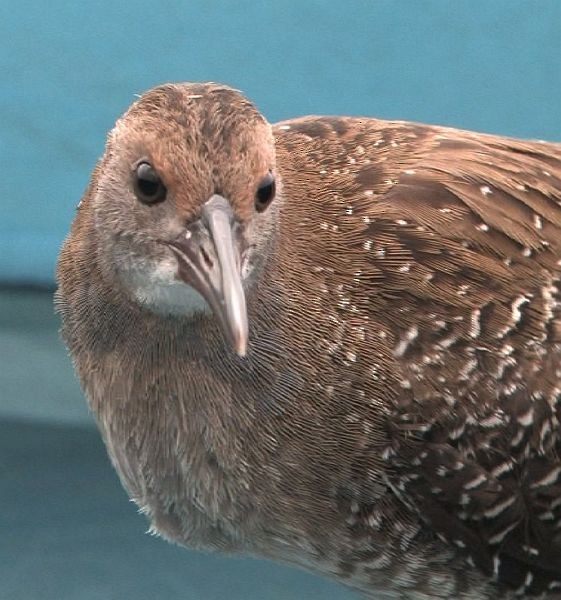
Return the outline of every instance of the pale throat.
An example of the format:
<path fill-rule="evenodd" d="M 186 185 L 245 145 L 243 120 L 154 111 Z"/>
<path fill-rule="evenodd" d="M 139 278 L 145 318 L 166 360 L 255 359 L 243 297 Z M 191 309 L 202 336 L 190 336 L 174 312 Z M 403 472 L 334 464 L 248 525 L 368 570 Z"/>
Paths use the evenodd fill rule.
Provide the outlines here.
<path fill-rule="evenodd" d="M 204 313 L 211 314 L 211 310 L 204 298 L 192 287 L 177 277 L 178 266 L 175 257 L 167 257 L 156 261 L 141 262 L 121 273 L 124 283 L 139 304 L 162 316 L 170 315 L 188 317 L 197 313 Z"/>

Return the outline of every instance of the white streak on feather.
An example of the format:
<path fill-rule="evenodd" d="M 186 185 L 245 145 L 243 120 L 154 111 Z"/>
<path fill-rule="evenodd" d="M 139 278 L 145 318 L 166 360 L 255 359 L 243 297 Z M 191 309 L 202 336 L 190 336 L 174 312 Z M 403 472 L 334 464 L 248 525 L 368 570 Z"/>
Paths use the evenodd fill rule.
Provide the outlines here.
<path fill-rule="evenodd" d="M 527 427 L 532 424 L 534 415 L 534 411 L 533 407 L 530 407 L 526 412 L 518 416 L 517 419 L 518 423 L 524 427 Z"/>
<path fill-rule="evenodd" d="M 411 342 L 417 338 L 418 334 L 418 327 L 415 325 L 409 328 L 394 350 L 394 354 L 396 357 L 400 357 L 404 354 Z"/>
<path fill-rule="evenodd" d="M 470 318 L 471 326 L 469 332 L 469 336 L 472 338 L 477 338 L 481 331 L 480 321 L 481 313 L 481 309 L 474 309 L 471 314 L 471 320 Z"/>
<path fill-rule="evenodd" d="M 522 317 L 521 307 L 530 302 L 530 299 L 524 295 L 520 295 L 512 302 L 511 307 L 512 312 L 511 313 L 511 317 L 514 324 L 518 324 Z"/>
<path fill-rule="evenodd" d="M 485 474 L 481 474 L 469 481 L 463 486 L 465 490 L 470 490 L 476 488 L 482 484 L 486 479 Z"/>
<path fill-rule="evenodd" d="M 490 538 L 489 539 L 489 544 L 497 544 L 503 541 L 506 536 L 516 527 L 518 523 L 516 522 L 509 525 L 505 528 Z"/>
<path fill-rule="evenodd" d="M 516 498 L 515 496 L 512 496 L 501 502 L 496 504 L 487 510 L 483 513 L 486 518 L 495 518 L 515 502 Z"/>
<path fill-rule="evenodd" d="M 531 484 L 531 488 L 533 489 L 546 486 L 551 485 L 556 482 L 561 472 L 561 467 L 558 466 L 554 468 L 545 476 L 541 479 Z"/>

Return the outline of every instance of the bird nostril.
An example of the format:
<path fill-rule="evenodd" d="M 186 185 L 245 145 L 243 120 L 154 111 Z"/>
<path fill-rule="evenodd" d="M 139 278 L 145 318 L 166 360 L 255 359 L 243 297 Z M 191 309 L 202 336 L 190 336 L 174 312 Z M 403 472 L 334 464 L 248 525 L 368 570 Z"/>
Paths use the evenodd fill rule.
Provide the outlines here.
<path fill-rule="evenodd" d="M 204 261 L 208 268 L 211 269 L 213 266 L 213 262 L 212 260 L 204 248 L 205 247 L 201 247 L 200 251 Z"/>

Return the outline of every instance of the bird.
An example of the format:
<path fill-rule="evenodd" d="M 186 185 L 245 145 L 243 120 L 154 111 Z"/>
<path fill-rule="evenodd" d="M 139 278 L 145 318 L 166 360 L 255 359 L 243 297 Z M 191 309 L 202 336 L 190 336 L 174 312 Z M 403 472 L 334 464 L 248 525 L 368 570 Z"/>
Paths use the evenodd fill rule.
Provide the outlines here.
<path fill-rule="evenodd" d="M 58 261 L 56 303 L 62 335 L 113 465 L 129 495 L 161 538 L 190 548 L 263 557 L 310 570 L 343 583 L 366 597 L 391 599 L 561 597 L 561 143 L 516 139 L 434 125 L 361 117 L 303 116 L 271 125 L 241 92 L 219 83 L 169 83 L 144 92 L 117 121 L 80 203 Z"/>

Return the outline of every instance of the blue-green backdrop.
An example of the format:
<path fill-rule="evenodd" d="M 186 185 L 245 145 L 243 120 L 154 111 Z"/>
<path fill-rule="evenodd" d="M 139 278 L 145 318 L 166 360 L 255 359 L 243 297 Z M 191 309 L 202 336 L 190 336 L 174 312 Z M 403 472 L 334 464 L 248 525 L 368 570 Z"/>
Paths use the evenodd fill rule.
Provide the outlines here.
<path fill-rule="evenodd" d="M 92 3 L 68 0 L 2 0 L 0 8 L 0 600 L 228 600 L 349 600 L 355 596 L 337 584 L 266 562 L 205 555 L 180 549 L 145 535 L 146 519 L 136 514 L 113 472 L 57 335 L 58 320 L 53 314 L 51 294 L 12 288 L 5 284 L 30 283 L 52 286 L 55 258 L 95 161 L 102 152 L 106 132 L 138 92 L 168 80 L 219 80 L 244 90 L 272 121 L 307 113 L 346 113 L 425 121 L 520 136 L 561 140 L 561 0 L 272 0 L 265 2 L 242 0 L 98 0 Z"/>
<path fill-rule="evenodd" d="M 152 0 L 83 2 L 24 0 L 2 3 L 0 23 L 0 162 L 1 168 L 0 283 L 52 283 L 56 255 L 95 160 L 102 152 L 105 133 L 138 92 L 162 82 L 173 80 L 212 80 L 226 82 L 246 92 L 271 121 L 307 113 L 344 113 L 426 121 L 520 136 L 560 139 L 561 107 L 561 4 L 560 0 L 279 0 L 268 2 L 201 0 Z"/>

